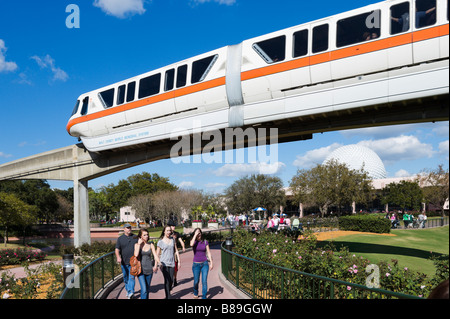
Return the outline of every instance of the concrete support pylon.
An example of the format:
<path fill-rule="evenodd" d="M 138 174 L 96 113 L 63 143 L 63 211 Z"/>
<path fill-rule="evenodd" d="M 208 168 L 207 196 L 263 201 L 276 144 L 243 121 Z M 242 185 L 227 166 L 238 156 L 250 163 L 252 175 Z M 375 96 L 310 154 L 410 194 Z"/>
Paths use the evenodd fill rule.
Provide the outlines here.
<path fill-rule="evenodd" d="M 79 167 L 73 167 L 74 196 L 74 246 L 79 247 L 85 244 L 91 244 L 90 226 L 89 209 L 88 186 L 88 180 L 80 180 L 80 176 L 81 172 Z M 78 153 L 76 148 L 74 148 L 72 154 L 73 160 L 75 163 L 78 159 Z"/>
<path fill-rule="evenodd" d="M 79 247 L 84 244 L 91 244 L 90 225 L 89 211 L 88 188 L 88 181 L 82 181 L 74 180 L 74 246 Z"/>

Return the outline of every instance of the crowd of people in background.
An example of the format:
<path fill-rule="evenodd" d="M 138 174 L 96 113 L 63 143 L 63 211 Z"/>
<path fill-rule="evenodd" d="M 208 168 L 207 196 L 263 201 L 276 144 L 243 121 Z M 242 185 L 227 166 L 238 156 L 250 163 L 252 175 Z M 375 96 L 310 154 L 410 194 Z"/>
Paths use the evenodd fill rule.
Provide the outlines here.
<path fill-rule="evenodd" d="M 403 214 L 401 210 L 397 212 L 387 212 L 385 218 L 390 220 L 391 222 L 391 228 L 395 229 L 401 227 L 399 215 L 401 217 L 403 221 L 403 225 L 405 229 L 409 227 L 418 228 L 425 228 L 425 225 L 427 221 L 427 216 L 425 212 L 420 212 L 416 218 L 415 218 L 413 214 L 406 211 Z"/>

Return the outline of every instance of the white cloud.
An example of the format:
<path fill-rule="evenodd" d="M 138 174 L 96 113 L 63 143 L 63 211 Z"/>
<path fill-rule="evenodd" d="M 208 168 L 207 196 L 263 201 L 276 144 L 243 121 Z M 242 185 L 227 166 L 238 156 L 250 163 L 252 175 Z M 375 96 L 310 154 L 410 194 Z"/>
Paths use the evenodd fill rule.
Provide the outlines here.
<path fill-rule="evenodd" d="M 227 164 L 214 171 L 215 176 L 225 176 L 229 177 L 242 176 L 253 174 L 265 174 L 269 175 L 276 174 L 280 173 L 285 166 L 285 164 L 281 162 L 271 163 L 265 163 L 255 162 L 257 163 L 241 164 Z"/>
<path fill-rule="evenodd" d="M 0 158 L 8 158 L 13 156 L 11 154 L 7 154 L 2 152 L 0 152 Z"/>
<path fill-rule="evenodd" d="M 382 160 L 385 165 L 389 165 L 397 161 L 414 160 L 421 158 L 430 158 L 435 154 L 432 145 L 423 143 L 415 136 L 410 136 L 400 135 L 402 136 L 376 140 L 367 140 L 357 143 L 358 145 L 365 146 L 373 150 Z"/>
<path fill-rule="evenodd" d="M 144 0 L 95 0 L 93 5 L 99 8 L 104 12 L 109 15 L 119 18 L 123 19 L 130 16 L 137 14 L 141 15 L 145 13 Z"/>
<path fill-rule="evenodd" d="M 65 71 L 64 71 L 60 68 L 55 66 L 55 60 L 48 54 L 42 58 L 37 56 L 32 56 L 31 59 L 35 60 L 37 64 L 38 64 L 40 68 L 45 69 L 49 68 L 53 74 L 53 79 L 54 81 L 59 80 L 65 82 L 69 77 Z"/>
<path fill-rule="evenodd" d="M 194 186 L 194 183 L 189 181 L 183 181 L 177 186 L 180 188 L 190 188 Z"/>
<path fill-rule="evenodd" d="M 0 73 L 5 72 L 10 72 L 15 71 L 18 67 L 16 63 L 14 62 L 10 62 L 6 61 L 5 52 L 6 54 L 7 49 L 5 45 L 5 43 L 1 38 L 0 40 Z"/>
<path fill-rule="evenodd" d="M 222 188 L 228 185 L 225 185 L 227 184 L 217 182 L 215 183 L 207 183 L 205 186 L 205 188 Z"/>
<path fill-rule="evenodd" d="M 304 156 L 297 155 L 296 159 L 293 163 L 293 165 L 302 168 L 310 168 L 317 164 L 322 164 L 328 155 L 336 149 L 344 145 L 338 143 L 334 143 L 328 146 L 308 151 Z"/>
<path fill-rule="evenodd" d="M 411 174 L 407 171 L 403 169 L 401 169 L 395 173 L 395 177 L 409 177 L 413 175 Z"/>
<path fill-rule="evenodd" d="M 212 1 L 217 3 L 227 5 L 231 5 L 235 4 L 237 0 L 193 0 L 194 3 L 201 4 Z"/>
<path fill-rule="evenodd" d="M 449 136 L 449 123 L 448 121 L 446 122 L 441 122 L 434 124 L 437 126 L 432 130 L 437 136 L 444 137 Z"/>
<path fill-rule="evenodd" d="M 449 160 L 449 140 L 446 140 L 446 141 L 439 143 L 439 154 L 444 157 L 448 162 Z"/>

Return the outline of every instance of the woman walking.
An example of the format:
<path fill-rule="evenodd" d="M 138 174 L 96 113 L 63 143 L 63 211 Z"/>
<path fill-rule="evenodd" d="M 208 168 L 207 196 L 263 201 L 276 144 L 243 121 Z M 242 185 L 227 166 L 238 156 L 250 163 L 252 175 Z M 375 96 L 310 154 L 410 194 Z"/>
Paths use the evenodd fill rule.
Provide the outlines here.
<path fill-rule="evenodd" d="M 157 244 L 157 249 L 156 254 L 159 256 L 161 253 L 160 262 L 162 271 L 164 278 L 164 286 L 166 299 L 170 299 L 170 292 L 172 288 L 175 265 L 175 256 L 177 257 L 178 263 L 178 268 L 180 268 L 181 264 L 177 247 L 175 241 L 172 237 L 172 232 L 171 227 L 167 225 L 164 228 Z"/>
<path fill-rule="evenodd" d="M 190 243 L 194 253 L 193 264 L 192 268 L 194 277 L 194 298 L 197 299 L 199 294 L 199 288 L 200 274 L 202 278 L 202 299 L 206 299 L 208 288 L 207 283 L 207 279 L 209 271 L 213 269 L 213 263 L 210 251 L 208 242 L 202 238 L 202 232 L 200 228 L 196 228 L 192 239 Z"/>
<path fill-rule="evenodd" d="M 138 277 L 141 289 L 141 299 L 148 299 L 150 286 L 153 274 L 153 272 L 157 272 L 157 266 L 159 259 L 156 253 L 155 246 L 153 242 L 149 241 L 149 232 L 145 229 L 140 229 L 138 236 L 138 241 L 135 245 L 134 251 L 134 255 L 141 261 L 141 273 Z"/>

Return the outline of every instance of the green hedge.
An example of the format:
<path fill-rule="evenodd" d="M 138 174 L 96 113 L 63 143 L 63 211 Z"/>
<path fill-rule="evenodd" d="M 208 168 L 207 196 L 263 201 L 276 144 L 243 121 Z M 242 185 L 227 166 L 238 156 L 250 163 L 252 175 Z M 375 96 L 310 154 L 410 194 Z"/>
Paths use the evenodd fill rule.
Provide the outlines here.
<path fill-rule="evenodd" d="M 353 215 L 351 216 L 343 216 L 339 218 L 339 226 L 340 230 L 353 231 L 367 232 L 378 233 L 390 233 L 391 225 L 390 220 L 378 216 L 366 215 Z"/>

